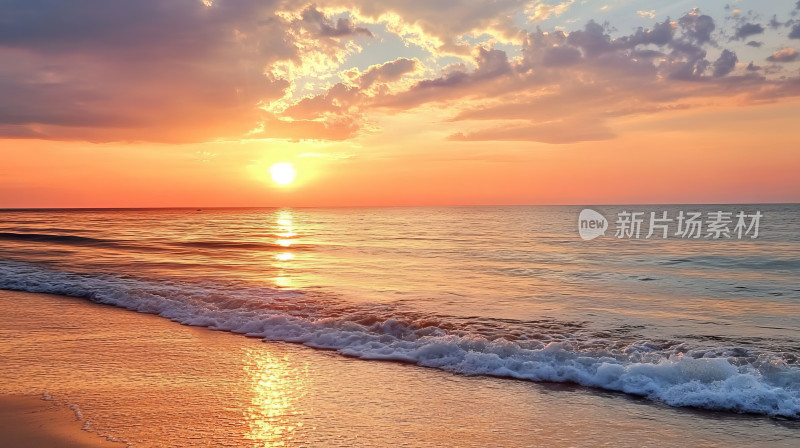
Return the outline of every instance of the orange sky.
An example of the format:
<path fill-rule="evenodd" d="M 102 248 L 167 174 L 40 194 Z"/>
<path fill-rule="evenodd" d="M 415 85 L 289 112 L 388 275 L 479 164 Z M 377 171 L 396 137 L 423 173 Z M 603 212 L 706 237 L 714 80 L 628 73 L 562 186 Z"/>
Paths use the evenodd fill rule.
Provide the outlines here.
<path fill-rule="evenodd" d="M 704 12 L 685 7 L 658 11 L 658 2 L 640 1 L 617 9 L 536 2 L 465 2 L 450 16 L 424 4 L 382 6 L 356 1 L 318 2 L 316 7 L 276 1 L 247 7 L 231 2 L 177 1 L 167 9 L 154 2 L 102 8 L 89 15 L 78 10 L 49 24 L 47 12 L 55 3 L 39 0 L 10 13 L 15 25 L 0 36 L 0 172 L 0 207 L 155 207 L 675 203 L 800 202 L 800 57 L 795 53 L 794 2 L 776 2 L 758 13 L 723 10 Z M 267 175 L 270 165 L 290 161 L 297 170 L 297 179 L 290 186 L 278 186 Z M 764 19 L 774 8 L 776 17 L 770 25 Z M 135 11 L 137 20 L 123 20 Z"/>

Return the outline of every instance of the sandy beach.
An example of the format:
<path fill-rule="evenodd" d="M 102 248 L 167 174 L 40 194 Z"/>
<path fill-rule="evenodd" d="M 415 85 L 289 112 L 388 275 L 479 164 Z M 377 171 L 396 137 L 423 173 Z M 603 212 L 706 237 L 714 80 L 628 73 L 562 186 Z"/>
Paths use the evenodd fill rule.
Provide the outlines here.
<path fill-rule="evenodd" d="M 76 418 L 75 414 L 68 408 L 33 396 L 9 395 L 0 397 L 0 448 L 23 448 L 27 447 L 48 448 L 101 448 L 124 447 L 125 444 L 112 442 L 93 434 L 81 430 L 81 424 Z"/>
<path fill-rule="evenodd" d="M 162 318 L 60 296 L 0 291 L 1 379 L 0 395 L 27 394 L 29 398 L 0 400 L 4 415 L 14 414 L 18 420 L 6 420 L 0 431 L 2 440 L 31 440 L 37 446 L 88 446 L 107 446 L 102 437 L 110 436 L 136 447 L 241 446 L 583 446 L 612 443 L 616 446 L 792 446 L 797 427 L 765 418 L 676 409 L 624 396 L 567 385 L 551 385 L 484 377 L 469 377 L 397 363 L 368 362 L 292 344 L 264 342 L 239 335 L 180 325 Z M 46 392 L 58 403 L 70 403 L 79 410 L 83 420 L 77 423 L 71 410 L 35 398 Z"/>

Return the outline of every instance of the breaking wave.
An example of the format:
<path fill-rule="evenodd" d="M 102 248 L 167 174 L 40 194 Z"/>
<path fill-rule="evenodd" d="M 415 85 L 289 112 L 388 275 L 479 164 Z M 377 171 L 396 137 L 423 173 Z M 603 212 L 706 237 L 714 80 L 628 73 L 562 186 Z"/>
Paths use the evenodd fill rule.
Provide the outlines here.
<path fill-rule="evenodd" d="M 1 261 L 0 266 L 0 288 L 4 289 L 71 296 L 142 312 L 156 314 L 183 324 L 233 332 L 270 341 L 287 341 L 363 359 L 400 361 L 466 375 L 488 375 L 534 381 L 567 382 L 645 397 L 672 405 L 796 418 L 800 418 L 800 368 L 787 362 L 777 354 L 751 348 L 731 347 L 693 347 L 687 342 L 676 341 L 669 344 L 640 340 L 622 340 L 583 333 L 567 325 L 557 330 L 550 328 L 529 328 L 530 335 L 513 332 L 489 335 L 471 330 L 484 324 L 468 323 L 456 325 L 439 316 L 413 316 L 384 307 L 342 307 L 300 291 L 147 280 L 122 276 L 72 273 L 23 262 Z"/>

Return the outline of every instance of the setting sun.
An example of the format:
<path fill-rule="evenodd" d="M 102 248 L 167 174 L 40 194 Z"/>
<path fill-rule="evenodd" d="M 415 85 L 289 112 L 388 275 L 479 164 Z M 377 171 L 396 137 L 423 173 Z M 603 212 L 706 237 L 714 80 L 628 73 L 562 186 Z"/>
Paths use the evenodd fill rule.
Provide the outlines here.
<path fill-rule="evenodd" d="M 272 180 L 276 183 L 282 185 L 287 185 L 291 184 L 294 180 L 296 176 L 296 171 L 292 163 L 277 163 L 271 166 L 269 170 Z"/>

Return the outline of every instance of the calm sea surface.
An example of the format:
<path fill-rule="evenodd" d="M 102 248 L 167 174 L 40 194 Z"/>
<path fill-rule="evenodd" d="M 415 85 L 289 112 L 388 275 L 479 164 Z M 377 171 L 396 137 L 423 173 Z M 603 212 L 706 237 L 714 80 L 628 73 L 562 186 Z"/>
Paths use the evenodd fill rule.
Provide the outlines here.
<path fill-rule="evenodd" d="M 0 288 L 72 296 L 162 316 L 189 325 L 208 327 L 273 340 L 295 342 L 363 359 L 401 361 L 464 375 L 486 375 L 508 379 L 571 383 L 641 396 L 663 404 L 795 418 L 800 417 L 800 205 L 656 206 L 594 207 L 611 221 L 606 236 L 587 242 L 578 237 L 578 207 L 468 207 L 434 208 L 72 210 L 0 211 Z M 647 221 L 640 239 L 614 239 L 614 220 L 622 210 L 677 214 L 681 211 L 762 213 L 758 238 L 686 239 L 678 237 L 644 239 Z"/>

